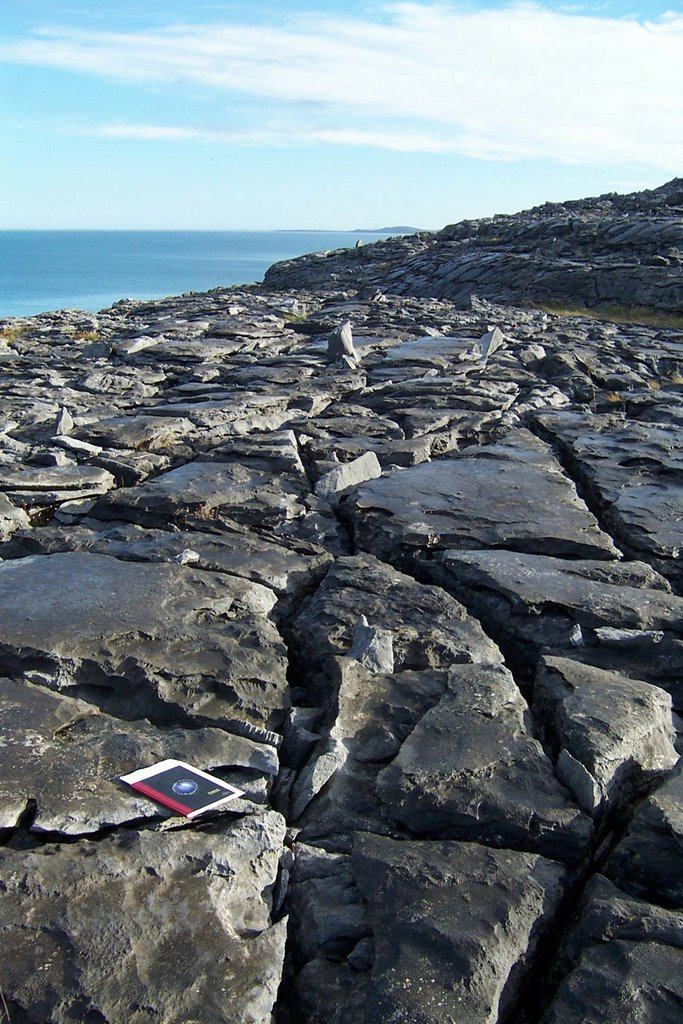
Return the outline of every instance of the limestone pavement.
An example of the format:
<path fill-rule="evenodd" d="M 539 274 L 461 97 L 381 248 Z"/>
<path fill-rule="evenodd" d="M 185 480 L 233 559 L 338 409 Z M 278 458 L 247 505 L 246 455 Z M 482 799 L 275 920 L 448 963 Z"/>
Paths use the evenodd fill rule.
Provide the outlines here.
<path fill-rule="evenodd" d="M 461 1024 L 680 1021 L 683 1002 L 683 800 L 679 762 L 683 672 L 682 513 L 683 331 L 564 317 L 476 300 L 463 309 L 448 299 L 339 287 L 252 286 L 145 303 L 125 301 L 95 316 L 69 311 L 12 322 L 0 350 L 0 768 L 1 1014 L 13 1022 L 116 1024 Z M 117 784 L 118 776 L 165 757 L 177 757 L 222 776 L 246 792 L 228 811 L 188 823 Z"/>

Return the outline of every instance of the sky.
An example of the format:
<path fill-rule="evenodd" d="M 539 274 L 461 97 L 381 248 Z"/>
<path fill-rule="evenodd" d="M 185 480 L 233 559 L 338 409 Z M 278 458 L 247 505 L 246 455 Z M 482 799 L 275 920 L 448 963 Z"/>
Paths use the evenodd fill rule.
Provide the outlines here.
<path fill-rule="evenodd" d="M 593 3 L 430 2 L 262 0 L 0 0 L 0 229 L 190 229 L 194 230 L 351 229 L 404 225 L 434 230 L 464 218 L 514 212 L 548 201 L 655 187 L 683 173 L 683 7 L 673 11 L 671 0 L 597 0 Z"/>

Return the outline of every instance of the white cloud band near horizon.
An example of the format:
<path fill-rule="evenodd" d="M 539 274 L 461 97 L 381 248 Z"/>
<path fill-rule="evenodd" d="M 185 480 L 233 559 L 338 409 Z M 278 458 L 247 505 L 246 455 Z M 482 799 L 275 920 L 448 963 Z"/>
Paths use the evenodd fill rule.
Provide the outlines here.
<path fill-rule="evenodd" d="M 84 132 L 112 138 L 207 141 L 261 145 L 305 142 L 376 147 L 406 152 L 449 153 L 494 160 L 549 159 L 564 163 L 632 165 L 679 173 L 683 164 L 683 15 L 672 14 L 647 22 L 552 10 L 531 4 L 485 8 L 395 2 L 385 7 L 385 20 L 331 17 L 283 20 L 280 26 L 225 24 L 170 26 L 163 30 L 117 33 L 47 29 L 28 39 L 0 42 L 0 61 L 77 71 L 131 83 L 167 83 L 230 92 L 237 107 L 242 96 L 251 122 L 245 124 L 226 114 L 226 126 L 118 123 L 93 126 Z M 254 97 L 269 102 L 260 124 Z M 273 102 L 282 110 L 277 127 L 272 127 Z"/>

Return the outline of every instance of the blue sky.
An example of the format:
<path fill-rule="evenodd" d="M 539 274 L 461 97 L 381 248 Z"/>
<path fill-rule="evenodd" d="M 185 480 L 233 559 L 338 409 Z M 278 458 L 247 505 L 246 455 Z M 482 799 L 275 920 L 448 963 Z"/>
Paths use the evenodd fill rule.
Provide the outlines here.
<path fill-rule="evenodd" d="M 1 0 L 0 15 L 0 228 L 337 229 L 405 224 L 434 229 L 460 219 L 513 211 L 549 200 L 653 187 L 683 172 L 683 13 L 655 0 L 607 0 L 590 4 L 467 2 L 239 2 L 160 0 Z"/>

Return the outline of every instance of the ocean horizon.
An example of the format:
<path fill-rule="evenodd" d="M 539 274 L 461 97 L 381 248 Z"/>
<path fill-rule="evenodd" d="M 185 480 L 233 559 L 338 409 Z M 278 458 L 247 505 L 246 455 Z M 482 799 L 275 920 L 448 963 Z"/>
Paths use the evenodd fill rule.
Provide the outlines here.
<path fill-rule="evenodd" d="M 4 230 L 0 232 L 0 318 L 34 315 L 68 308 L 96 312 L 121 299 L 153 300 L 184 293 L 258 282 L 272 263 L 313 252 L 352 247 L 359 241 L 366 243 L 386 237 L 393 232 L 369 231 L 284 230 L 266 231 L 29 230 Z"/>

